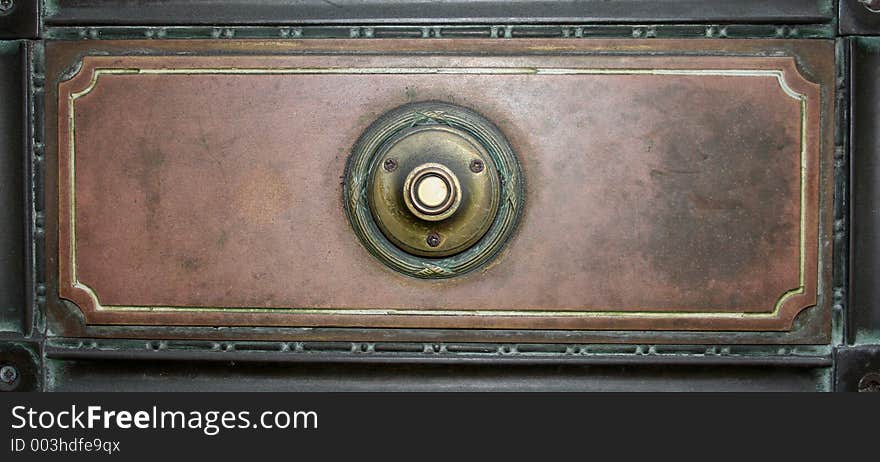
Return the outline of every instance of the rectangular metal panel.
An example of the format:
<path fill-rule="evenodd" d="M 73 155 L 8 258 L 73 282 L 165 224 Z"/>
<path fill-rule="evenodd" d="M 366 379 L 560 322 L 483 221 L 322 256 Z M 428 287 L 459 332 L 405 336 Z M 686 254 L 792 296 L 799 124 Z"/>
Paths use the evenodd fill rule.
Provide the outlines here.
<path fill-rule="evenodd" d="M 348 364 L 344 366 L 315 364 L 274 364 L 270 367 L 239 361 L 232 363 L 196 363 L 177 361 L 63 361 L 49 360 L 47 368 L 47 390 L 63 392 L 156 391 L 325 391 L 343 392 L 352 391 L 433 391 L 524 391 L 547 392 L 575 391 L 582 392 L 613 391 L 689 391 L 693 392 L 724 391 L 798 391 L 811 392 L 828 390 L 827 375 L 822 369 L 757 367 L 742 367 L 714 368 L 703 366 L 670 367 L 665 365 L 645 366 L 515 366 L 511 364 L 502 366 L 432 365 L 383 366 L 374 364 Z"/>
<path fill-rule="evenodd" d="M 854 38 L 849 42 L 850 60 L 850 130 L 849 135 L 851 166 L 850 285 L 848 323 L 848 342 L 852 344 L 875 343 L 880 339 L 880 295 L 877 282 L 880 271 L 880 244 L 878 236 L 880 225 L 877 220 L 877 203 L 880 198 L 880 165 L 878 159 L 880 120 L 877 115 L 877 110 L 880 93 L 878 66 L 880 62 L 880 38 Z"/>
<path fill-rule="evenodd" d="M 830 164 L 833 88 L 833 45 L 822 41 L 652 41 L 650 45 L 625 41 L 380 41 L 234 41 L 189 43 L 103 42 L 101 56 L 89 56 L 92 44 L 55 42 L 49 47 L 50 75 L 63 75 L 52 88 L 57 109 L 57 214 L 57 263 L 59 294 L 77 304 L 87 324 L 326 326 L 450 328 L 783 331 L 807 328 L 793 321 L 804 310 L 825 314 L 807 317 L 819 339 L 828 335 Z M 498 260 L 485 270 L 449 281 L 420 281 L 389 271 L 363 250 L 349 227 L 342 207 L 340 179 L 349 150 L 363 130 L 383 112 L 413 100 L 444 100 L 471 107 L 499 125 L 520 157 L 528 190 L 521 228 Z"/>
<path fill-rule="evenodd" d="M 48 25 L 87 25 L 264 24 L 334 24 L 357 23 L 380 24 L 386 23 L 401 24 L 423 23 L 468 24 L 502 23 L 507 24 L 536 23 L 656 23 L 660 22 L 759 23 L 823 23 L 833 21 L 835 14 L 833 0 L 582 0 L 577 2 L 553 0 L 526 2 L 513 2 L 493 0 L 448 0 L 427 2 L 416 0 L 339 0 L 331 2 L 311 0 L 293 2 L 282 0 L 263 1 L 258 4 L 248 1 L 213 0 L 194 2 L 182 0 L 155 0 L 148 3 L 113 0 L 49 0 L 45 20 Z"/>
<path fill-rule="evenodd" d="M 0 118 L 0 332 L 13 332 L 21 334 L 25 332 L 26 296 L 26 209 L 29 205 L 25 198 L 27 114 L 26 81 L 26 44 L 22 41 L 0 42 Z"/>

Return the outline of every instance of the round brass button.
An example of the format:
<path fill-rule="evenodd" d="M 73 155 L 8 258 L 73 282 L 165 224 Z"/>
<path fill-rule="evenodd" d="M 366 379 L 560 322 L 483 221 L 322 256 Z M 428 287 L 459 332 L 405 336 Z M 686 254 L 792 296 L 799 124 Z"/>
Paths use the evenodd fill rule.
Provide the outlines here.
<path fill-rule="evenodd" d="M 480 268 L 496 257 L 513 234 L 522 212 L 524 200 L 523 175 L 515 153 L 499 129 L 488 120 L 471 109 L 439 101 L 427 101 L 403 105 L 383 114 L 366 129 L 353 147 L 346 166 L 343 187 L 345 211 L 355 234 L 370 254 L 387 266 L 408 276 L 429 279 L 457 277 Z"/>
<path fill-rule="evenodd" d="M 452 196 L 448 181 L 439 176 L 431 175 L 422 178 L 417 181 L 416 192 L 413 198 L 419 208 L 427 208 L 438 207 L 438 212 L 447 209 Z M 439 206 L 446 204 L 443 208 Z"/>
<path fill-rule="evenodd" d="M 485 234 L 494 220 L 500 195 L 495 164 L 491 157 L 473 137 L 461 130 L 443 125 L 425 125 L 403 130 L 385 144 L 375 160 L 377 166 L 392 164 L 397 167 L 390 171 L 386 168 L 374 168 L 367 190 L 371 211 L 379 228 L 388 239 L 406 252 L 416 255 L 440 257 L 456 254 L 471 246 Z M 476 172 L 470 168 L 474 160 L 484 165 L 484 169 Z"/>
<path fill-rule="evenodd" d="M 461 202 L 461 187 L 458 179 L 453 172 L 442 164 L 432 163 L 426 163 L 415 168 L 407 175 L 404 185 L 404 200 L 411 213 L 424 220 L 431 221 L 440 221 L 446 219 L 456 212 Z"/>

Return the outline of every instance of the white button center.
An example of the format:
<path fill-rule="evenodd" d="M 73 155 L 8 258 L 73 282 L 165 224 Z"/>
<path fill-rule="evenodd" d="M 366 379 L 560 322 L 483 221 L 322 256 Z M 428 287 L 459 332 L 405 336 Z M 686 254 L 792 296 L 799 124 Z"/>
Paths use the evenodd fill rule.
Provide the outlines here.
<path fill-rule="evenodd" d="M 417 199 L 425 206 L 431 208 L 442 205 L 447 199 L 449 195 L 449 188 L 446 182 L 438 176 L 430 175 L 419 181 L 417 188 Z"/>

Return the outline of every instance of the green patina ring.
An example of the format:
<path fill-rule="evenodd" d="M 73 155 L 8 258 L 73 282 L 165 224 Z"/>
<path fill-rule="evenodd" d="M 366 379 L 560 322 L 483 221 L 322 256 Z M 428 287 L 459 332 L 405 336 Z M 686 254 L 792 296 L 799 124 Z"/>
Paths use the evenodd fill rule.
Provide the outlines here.
<path fill-rule="evenodd" d="M 426 279 L 450 278 L 471 272 L 485 265 L 496 256 L 515 231 L 524 206 L 524 184 L 520 165 L 514 152 L 499 129 L 486 119 L 470 109 L 442 102 L 428 101 L 404 105 L 385 113 L 364 132 L 353 148 L 346 165 L 344 187 L 344 203 L 348 218 L 355 233 L 368 251 L 387 266 L 409 276 Z M 372 168 L 376 168 L 374 160 L 385 143 L 400 131 L 414 126 L 443 124 L 466 132 L 481 144 L 495 162 L 501 192 L 497 214 L 487 233 L 472 246 L 457 254 L 441 258 L 420 257 L 403 251 L 386 238 L 374 220 L 368 202 L 366 191 Z"/>

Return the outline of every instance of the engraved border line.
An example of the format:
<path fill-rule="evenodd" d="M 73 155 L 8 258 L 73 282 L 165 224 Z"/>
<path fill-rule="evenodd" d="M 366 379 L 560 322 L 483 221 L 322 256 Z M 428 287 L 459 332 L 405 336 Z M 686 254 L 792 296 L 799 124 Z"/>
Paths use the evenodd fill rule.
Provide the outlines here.
<path fill-rule="evenodd" d="M 82 90 L 69 95 L 68 139 L 69 151 L 71 276 L 74 288 L 81 289 L 94 299 L 96 311 L 156 312 L 216 312 L 275 313 L 353 315 L 485 316 L 506 317 L 606 317 L 669 318 L 776 318 L 785 300 L 805 292 L 806 229 L 807 111 L 807 97 L 788 86 L 783 70 L 693 69 L 584 68 L 498 67 L 398 67 L 394 68 L 372 67 L 243 68 L 229 67 L 225 68 L 95 68 L 88 86 Z M 101 305 L 97 295 L 93 289 L 79 281 L 76 274 L 76 214 L 75 179 L 75 101 L 91 92 L 96 86 L 101 75 L 158 75 L 256 75 L 413 74 L 528 75 L 653 75 L 702 76 L 771 77 L 776 79 L 784 93 L 800 103 L 801 117 L 800 207 L 799 286 L 786 292 L 779 298 L 770 312 L 735 312 L 631 311 L 489 310 L 438 310 L 380 309 L 289 308 L 225 307 Z"/>

